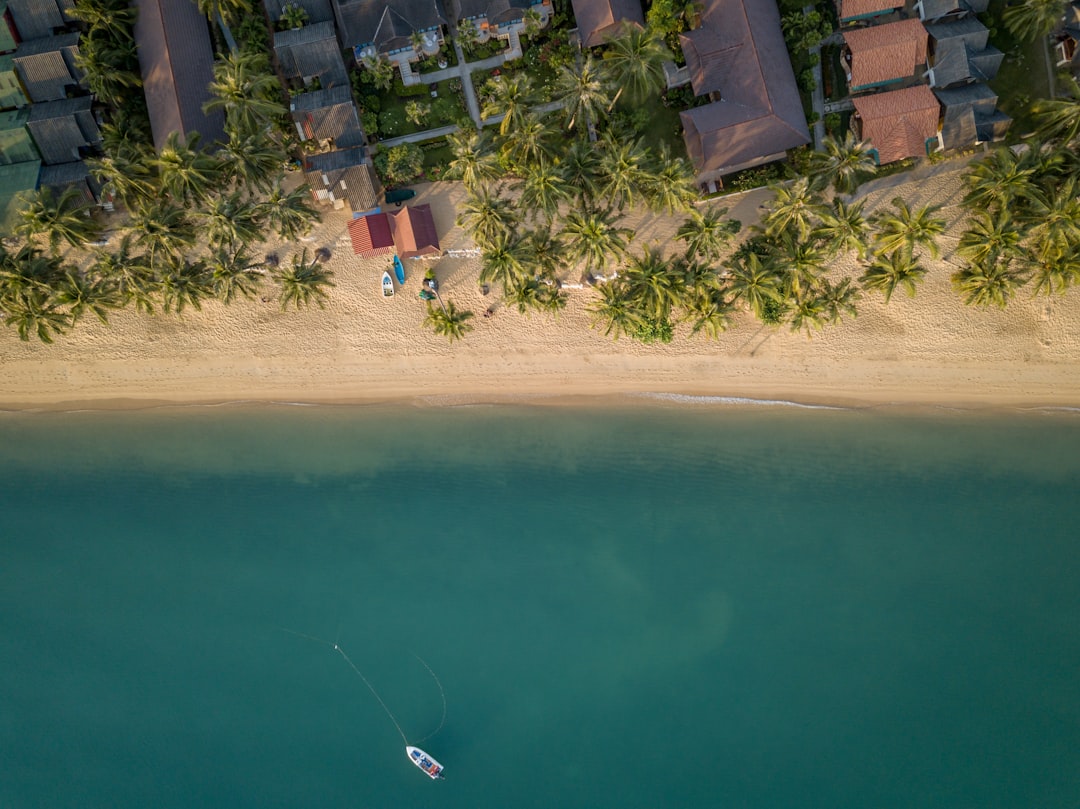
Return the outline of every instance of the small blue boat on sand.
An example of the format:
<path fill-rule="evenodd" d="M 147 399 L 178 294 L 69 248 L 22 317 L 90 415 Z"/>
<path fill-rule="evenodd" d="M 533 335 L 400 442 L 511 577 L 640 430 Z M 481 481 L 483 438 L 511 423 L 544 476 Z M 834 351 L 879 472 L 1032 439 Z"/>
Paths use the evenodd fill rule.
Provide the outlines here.
<path fill-rule="evenodd" d="M 395 254 L 393 258 L 394 272 L 399 285 L 403 285 L 405 282 L 405 273 L 403 265 L 399 257 Z"/>

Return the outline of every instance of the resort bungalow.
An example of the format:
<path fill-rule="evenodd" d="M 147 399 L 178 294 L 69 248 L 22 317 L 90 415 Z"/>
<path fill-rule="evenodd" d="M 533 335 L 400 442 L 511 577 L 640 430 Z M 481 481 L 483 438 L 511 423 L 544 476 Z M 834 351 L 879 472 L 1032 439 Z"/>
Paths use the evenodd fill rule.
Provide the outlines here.
<path fill-rule="evenodd" d="M 358 64 L 377 57 L 389 59 L 399 70 L 403 84 L 408 85 L 419 83 L 419 75 L 412 70 L 412 63 L 437 54 L 443 44 L 446 19 L 437 0 L 347 0 L 343 2 L 335 0 L 334 7 L 343 46 L 351 49 Z"/>
<path fill-rule="evenodd" d="M 855 113 L 852 117 L 852 124 L 859 139 L 869 141 L 878 164 L 882 165 L 902 159 L 925 156 L 937 145 L 940 116 L 940 103 L 927 85 L 917 85 L 912 87 L 853 98 Z"/>
<path fill-rule="evenodd" d="M 161 150 L 171 133 L 178 132 L 183 142 L 190 133 L 197 132 L 205 146 L 224 140 L 224 115 L 220 110 L 207 114 L 203 112 L 203 104 L 211 98 L 208 87 L 213 80 L 213 55 L 207 21 L 192 0 L 136 0 L 138 11 L 134 32 L 146 100 L 155 147 Z"/>
<path fill-rule="evenodd" d="M 712 102 L 680 113 L 686 147 L 701 184 L 712 182 L 727 174 L 784 158 L 787 150 L 810 142 L 809 132 L 781 29 L 778 9 L 774 3 L 737 0 L 706 0 L 699 27 L 679 36 L 694 93 L 709 98 Z"/>
<path fill-rule="evenodd" d="M 968 83 L 989 81 L 996 77 L 1004 57 L 1004 53 L 988 44 L 989 30 L 973 16 L 960 19 L 926 25 L 929 38 L 928 80 L 931 87 L 944 88 Z"/>
<path fill-rule="evenodd" d="M 366 141 L 349 86 L 338 85 L 327 89 L 303 93 L 293 96 L 290 103 L 291 116 L 301 141 L 315 141 L 324 149 L 334 148 L 345 149 L 363 145 Z"/>
<path fill-rule="evenodd" d="M 89 205 L 98 204 L 102 199 L 102 186 L 91 174 L 85 162 L 79 161 L 41 167 L 39 178 L 39 187 L 51 189 L 57 196 L 69 188 L 75 188 L 80 194 L 80 202 Z M 108 210 L 112 210 L 112 202 L 107 202 L 102 205 Z"/>
<path fill-rule="evenodd" d="M 1057 67 L 1071 67 L 1075 71 L 1080 71 L 1080 0 L 1067 6 L 1064 24 L 1061 30 L 1055 38 L 1055 61 Z"/>
<path fill-rule="evenodd" d="M 13 17 L 8 9 L 8 4 L 0 0 L 0 54 L 9 53 L 15 50 L 17 45 L 16 30 Z"/>
<path fill-rule="evenodd" d="M 485 42 L 491 39 L 505 39 L 509 46 L 508 58 L 519 58 L 522 53 L 519 35 L 525 28 L 526 13 L 532 10 L 538 17 L 540 27 L 546 27 L 552 13 L 550 0 L 459 0 L 459 23 L 466 20 L 473 25 L 479 42 Z"/>
<path fill-rule="evenodd" d="M 0 113 L 0 165 L 8 165 L 27 162 L 39 161 L 40 157 L 27 129 L 26 125 L 30 114 L 28 109 L 7 111 Z"/>
<path fill-rule="evenodd" d="M 75 5 L 71 0 L 7 0 L 7 12 L 15 26 L 20 40 L 30 40 L 51 37 L 59 29 L 65 28 L 71 21 L 65 13 Z"/>
<path fill-rule="evenodd" d="M 283 74 L 292 86 L 317 90 L 339 86 L 348 87 L 349 82 L 334 24 L 328 21 L 274 33 L 273 45 L 274 52 Z"/>
<path fill-rule="evenodd" d="M 1012 120 L 997 108 L 997 96 L 986 83 L 976 83 L 954 88 L 934 91 L 943 109 L 940 143 L 944 149 L 961 149 L 983 143 L 1001 140 L 1005 135 Z"/>
<path fill-rule="evenodd" d="M 394 242 L 387 215 L 381 212 L 357 217 L 349 222 L 348 230 L 354 255 L 364 258 L 372 258 L 384 255 L 392 255 L 395 251 Z"/>
<path fill-rule="evenodd" d="M 590 48 L 601 45 L 618 35 L 624 25 L 644 26 L 644 16 L 640 0 L 572 0 L 572 5 L 578 28 L 580 40 L 585 47 Z"/>
<path fill-rule="evenodd" d="M 842 58 L 846 67 L 849 89 L 854 93 L 878 88 L 914 77 L 918 68 L 926 63 L 928 38 L 926 30 L 919 20 L 908 19 L 881 25 L 844 32 L 845 47 L 842 52 Z"/>
<path fill-rule="evenodd" d="M 14 55 L 13 63 L 30 101 L 36 103 L 64 99 L 70 94 L 81 92 L 81 74 L 76 65 L 80 35 L 75 32 L 21 42 Z"/>
<path fill-rule="evenodd" d="M 440 254 L 441 250 L 430 205 L 422 204 L 386 212 L 397 253 L 403 259 Z"/>
<path fill-rule="evenodd" d="M 357 147 L 308 156 L 303 163 L 304 175 L 314 198 L 317 202 L 330 204 L 335 210 L 343 209 L 347 204 L 354 215 L 374 210 L 378 205 L 378 185 L 363 148 Z"/>
<path fill-rule="evenodd" d="M 0 55 L 0 109 L 8 109 L 26 106 L 29 102 L 23 91 L 21 83 L 15 70 L 13 54 Z"/>
<path fill-rule="evenodd" d="M 916 0 L 912 10 L 921 19 L 925 21 L 935 21 L 950 17 L 962 17 L 971 14 L 981 14 L 987 11 L 989 6 L 989 0 Z"/>
<path fill-rule="evenodd" d="M 843 25 L 869 20 L 898 11 L 904 4 L 903 0 L 840 0 L 837 4 L 839 21 Z"/>
<path fill-rule="evenodd" d="M 79 161 L 101 143 L 101 135 L 91 108 L 93 99 L 89 96 L 31 105 L 27 122 L 27 128 L 36 145 L 42 161 L 46 165 L 64 164 Z"/>
<path fill-rule="evenodd" d="M 388 212 L 379 212 L 356 218 L 350 222 L 348 229 L 354 254 L 366 258 L 395 253 L 403 259 L 432 255 L 439 255 L 441 251 L 430 206 L 423 204 Z"/>

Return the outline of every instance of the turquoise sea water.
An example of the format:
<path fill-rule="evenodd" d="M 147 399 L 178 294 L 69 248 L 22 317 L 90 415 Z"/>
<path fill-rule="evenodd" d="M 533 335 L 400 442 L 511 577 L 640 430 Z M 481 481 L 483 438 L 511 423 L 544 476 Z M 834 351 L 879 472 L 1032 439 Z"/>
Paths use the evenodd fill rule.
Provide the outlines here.
<path fill-rule="evenodd" d="M 1080 804 L 1080 418 L 1073 414 L 981 415 L 642 406 L 633 408 L 219 409 L 0 416 L 0 807 L 709 807 L 1075 807 Z M 447 780 L 433 783 L 407 762 L 399 734 L 362 682 L 333 650 L 280 629 L 337 640 L 375 687 L 413 742 L 437 728 L 443 711 L 438 688 L 413 652 L 430 664 L 446 691 L 446 725 L 423 745 L 447 767 Z"/>

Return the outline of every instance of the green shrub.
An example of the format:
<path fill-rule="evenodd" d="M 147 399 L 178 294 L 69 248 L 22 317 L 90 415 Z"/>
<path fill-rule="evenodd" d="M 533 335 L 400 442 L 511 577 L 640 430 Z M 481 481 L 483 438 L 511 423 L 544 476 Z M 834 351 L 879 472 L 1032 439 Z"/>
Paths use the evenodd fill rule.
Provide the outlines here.
<path fill-rule="evenodd" d="M 632 333 L 633 338 L 643 343 L 649 344 L 658 342 L 663 343 L 671 343 L 673 338 L 673 325 L 669 319 L 665 318 L 660 320 L 650 318 L 645 320 L 643 324 Z"/>
<path fill-rule="evenodd" d="M 408 184 L 421 175 L 423 166 L 423 151 L 418 145 L 411 143 L 405 143 L 380 152 L 373 158 L 373 163 L 383 180 L 385 185 L 392 186 Z"/>
<path fill-rule="evenodd" d="M 364 111 L 361 115 L 361 125 L 367 135 L 374 136 L 379 134 L 379 117 L 376 113 Z"/>
<path fill-rule="evenodd" d="M 373 113 L 378 114 L 381 110 L 381 98 L 376 94 L 366 94 L 361 96 L 360 101 L 360 106 L 364 112 Z"/>
<path fill-rule="evenodd" d="M 760 318 L 763 323 L 771 325 L 778 325 L 784 322 L 787 310 L 787 306 L 783 301 L 768 299 L 764 302 L 760 316 Z"/>

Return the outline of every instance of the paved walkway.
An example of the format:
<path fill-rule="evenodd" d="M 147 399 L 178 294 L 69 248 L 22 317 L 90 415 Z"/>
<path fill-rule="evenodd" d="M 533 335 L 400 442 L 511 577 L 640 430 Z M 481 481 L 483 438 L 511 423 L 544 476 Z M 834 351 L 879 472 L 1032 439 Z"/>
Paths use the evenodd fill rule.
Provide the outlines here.
<path fill-rule="evenodd" d="M 823 91 L 823 78 L 821 60 L 821 44 L 810 49 L 811 56 L 817 56 L 817 63 L 812 67 L 812 71 L 815 83 L 815 87 L 812 93 L 812 106 L 818 117 L 812 128 L 815 149 L 820 149 L 825 136 L 825 132 L 823 118 L 826 113 Z M 808 15 L 815 10 L 813 5 L 806 5 L 803 12 Z"/>

